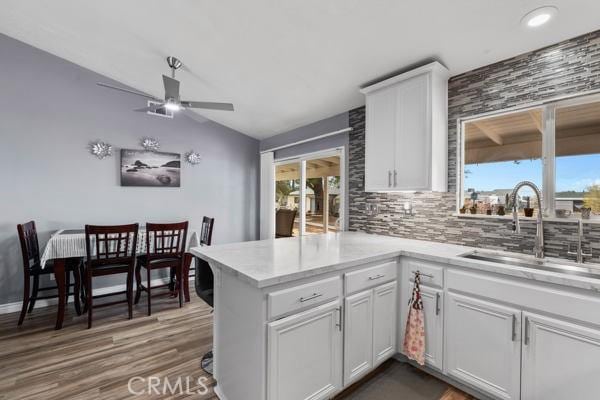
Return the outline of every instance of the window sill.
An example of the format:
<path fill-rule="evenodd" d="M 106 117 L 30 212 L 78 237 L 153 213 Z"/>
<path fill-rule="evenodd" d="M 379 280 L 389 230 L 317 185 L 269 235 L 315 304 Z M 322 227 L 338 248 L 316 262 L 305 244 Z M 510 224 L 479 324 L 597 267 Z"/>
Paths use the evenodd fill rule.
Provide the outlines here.
<path fill-rule="evenodd" d="M 496 215 L 470 214 L 453 213 L 452 216 L 457 217 L 461 219 L 486 220 L 499 220 L 512 221 L 512 215 L 506 215 L 502 216 Z M 549 217 L 545 217 L 542 219 L 546 222 L 578 223 L 579 219 L 571 217 L 567 218 Z M 582 220 L 584 224 L 600 224 L 600 218 L 594 218 L 587 220 Z M 528 217 L 520 216 L 519 219 L 521 221 L 535 221 L 537 217 Z"/>

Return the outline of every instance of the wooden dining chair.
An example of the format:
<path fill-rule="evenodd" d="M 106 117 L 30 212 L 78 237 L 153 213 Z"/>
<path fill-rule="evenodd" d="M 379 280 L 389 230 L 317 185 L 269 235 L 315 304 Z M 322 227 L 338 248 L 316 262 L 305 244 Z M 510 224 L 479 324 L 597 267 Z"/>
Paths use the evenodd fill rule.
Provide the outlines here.
<path fill-rule="evenodd" d="M 154 286 L 151 285 L 151 271 L 159 269 L 174 269 L 176 278 L 175 283 L 177 295 L 179 299 L 179 306 L 183 307 L 182 275 L 188 228 L 188 221 L 178 223 L 172 223 L 162 224 L 146 223 L 146 254 L 138 256 L 136 270 L 136 287 L 135 305 L 139 302 L 142 290 L 147 293 L 147 301 L 148 315 L 151 315 L 151 305 L 152 289 L 156 289 L 164 287 L 170 287 L 170 283 Z M 142 285 L 141 271 L 142 267 L 146 269 L 146 285 Z M 156 295 L 173 294 L 173 289 L 166 292 L 161 292 Z"/>
<path fill-rule="evenodd" d="M 138 229 L 138 223 L 126 225 L 106 226 L 85 225 L 87 259 L 85 263 L 85 288 L 87 297 L 86 305 L 88 316 L 88 328 L 92 327 L 92 309 L 128 302 L 128 318 L 132 319 L 133 293 L 133 278 L 135 266 Z M 105 276 L 116 274 L 126 274 L 126 290 L 94 296 L 92 281 L 94 277 Z M 121 294 L 126 294 L 126 300 L 122 300 L 99 304 L 94 307 L 93 303 L 94 299 Z"/>
<path fill-rule="evenodd" d="M 17 225 L 18 236 L 19 238 L 23 263 L 24 285 L 22 307 L 18 322 L 18 325 L 22 325 L 26 313 L 31 313 L 37 300 L 57 298 L 57 294 L 43 296 L 39 296 L 39 292 L 45 291 L 56 290 L 57 286 L 44 287 L 40 287 L 40 276 L 45 275 L 54 274 L 53 261 L 49 259 L 43 269 L 40 260 L 39 244 L 36 227 L 34 220 L 26 223 Z M 75 307 L 77 315 L 81 314 L 80 302 L 81 282 L 80 270 L 81 258 L 69 258 L 66 264 L 66 302 L 68 303 L 69 295 L 73 295 Z M 74 279 L 74 284 L 71 284 L 70 278 L 72 272 Z M 31 288 L 31 278 L 33 278 L 33 288 Z"/>

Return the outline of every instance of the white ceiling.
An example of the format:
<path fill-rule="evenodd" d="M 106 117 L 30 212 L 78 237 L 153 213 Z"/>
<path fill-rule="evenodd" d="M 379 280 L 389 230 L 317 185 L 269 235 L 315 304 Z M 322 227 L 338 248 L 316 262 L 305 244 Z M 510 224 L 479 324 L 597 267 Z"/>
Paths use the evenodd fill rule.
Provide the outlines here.
<path fill-rule="evenodd" d="M 251 0 L 114 0 L 92 1 L 70 0 L 12 0 L 1 3 L 0 32 L 13 37 L 138 89 L 159 97 L 163 95 L 161 74 L 169 72 L 164 57 L 175 54 L 188 68 L 177 75 L 182 82 L 181 96 L 192 100 L 233 102 L 236 112 L 200 111 L 203 116 L 259 139 L 301 126 L 364 104 L 364 98 L 357 90 L 362 85 L 399 69 L 434 57 L 448 66 L 453 75 L 600 28 L 600 0 L 548 0 L 560 9 L 557 20 L 537 30 L 527 30 L 520 25 L 520 18 L 533 8 L 546 4 L 546 0 Z M 140 107 L 146 104 L 140 99 Z"/>

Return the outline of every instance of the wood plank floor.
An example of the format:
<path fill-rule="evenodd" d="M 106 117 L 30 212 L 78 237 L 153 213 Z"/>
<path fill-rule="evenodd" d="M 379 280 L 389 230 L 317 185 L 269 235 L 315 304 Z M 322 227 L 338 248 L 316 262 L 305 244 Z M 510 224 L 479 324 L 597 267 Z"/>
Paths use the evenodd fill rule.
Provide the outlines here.
<path fill-rule="evenodd" d="M 182 309 L 178 309 L 176 300 L 158 297 L 153 298 L 153 316 L 147 317 L 144 295 L 134 310 L 134 319 L 127 320 L 126 304 L 94 310 L 93 329 L 86 329 L 86 316 L 76 316 L 71 303 L 65 318 L 64 328 L 60 331 L 54 331 L 55 307 L 37 309 L 27 316 L 23 325 L 17 328 L 18 313 L 0 315 L 0 400 L 35 399 L 55 400 L 78 399 L 86 400 L 101 399 L 132 399 L 151 398 L 178 399 L 189 398 L 211 400 L 217 399 L 212 390 L 214 379 L 202 371 L 199 364 L 202 355 L 212 348 L 212 315 L 209 307 L 195 296 Z M 162 387 L 167 377 L 172 385 L 176 385 L 179 377 L 184 391 L 166 395 L 146 394 L 137 396 L 128 390 L 129 379 L 137 376 L 142 377 L 147 381 L 135 380 L 131 386 L 134 391 L 148 393 L 148 377 L 159 377 Z M 471 398 L 450 387 L 441 399 L 446 400 L 466 400 Z M 209 389 L 207 393 L 199 393 L 205 386 Z"/>

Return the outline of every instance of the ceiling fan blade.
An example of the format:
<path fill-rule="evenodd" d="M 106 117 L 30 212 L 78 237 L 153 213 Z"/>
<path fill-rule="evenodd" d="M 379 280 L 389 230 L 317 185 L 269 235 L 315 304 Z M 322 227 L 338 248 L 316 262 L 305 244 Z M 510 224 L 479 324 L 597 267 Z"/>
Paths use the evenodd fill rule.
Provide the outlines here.
<path fill-rule="evenodd" d="M 140 112 L 146 112 L 150 111 L 151 112 L 155 112 L 159 109 L 164 107 L 164 104 L 160 103 L 162 104 L 154 104 L 144 108 L 136 109 L 133 111 Z"/>
<path fill-rule="evenodd" d="M 111 89 L 117 90 L 120 91 L 127 93 L 133 94 L 147 98 L 154 100 L 159 100 L 154 97 L 143 93 L 128 89 L 119 87 L 104 83 L 98 82 L 97 85 Z"/>
<path fill-rule="evenodd" d="M 165 91 L 165 99 L 174 99 L 178 101 L 179 99 L 179 92 L 180 82 L 177 80 L 173 78 L 163 75 L 163 80 Z"/>
<path fill-rule="evenodd" d="M 233 104 L 229 103 L 205 102 L 191 101 L 181 101 L 181 106 L 188 108 L 197 108 L 217 110 L 234 111 L 234 107 Z"/>

